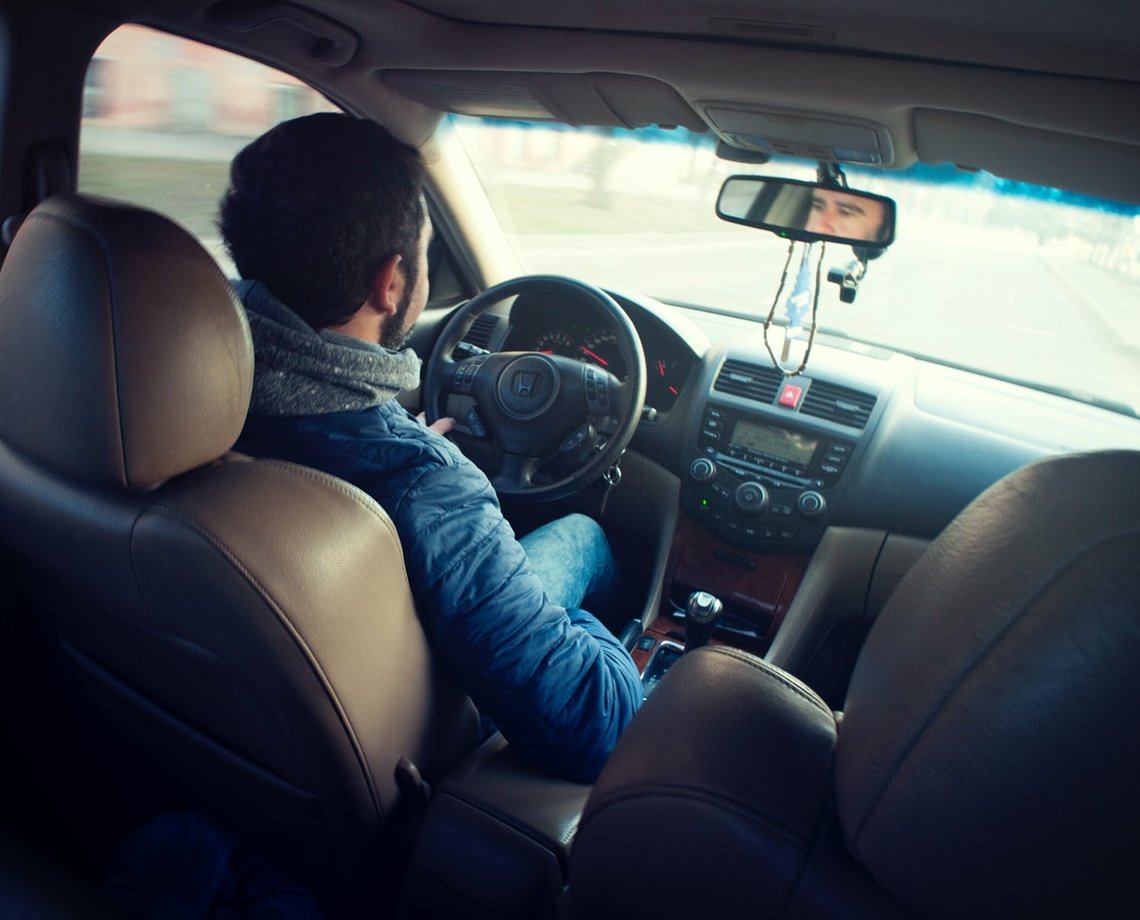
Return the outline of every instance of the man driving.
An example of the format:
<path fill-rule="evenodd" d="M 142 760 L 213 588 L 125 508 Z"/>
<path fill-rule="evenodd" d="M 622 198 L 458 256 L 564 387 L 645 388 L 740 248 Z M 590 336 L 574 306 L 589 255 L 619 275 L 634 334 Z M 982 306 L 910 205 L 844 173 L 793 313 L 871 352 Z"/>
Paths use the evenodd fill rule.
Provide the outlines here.
<path fill-rule="evenodd" d="M 445 436 L 450 419 L 427 427 L 401 407 L 395 396 L 419 383 L 420 359 L 402 344 L 428 301 L 427 252 L 432 230 L 422 191 L 424 168 L 419 153 L 373 122 L 342 114 L 323 113 L 283 122 L 237 154 L 219 216 L 223 239 L 242 279 L 235 284 L 249 319 L 256 358 L 251 412 L 235 449 L 255 456 L 279 458 L 315 467 L 358 486 L 383 506 L 399 532 L 417 610 L 434 650 L 479 707 L 524 759 L 542 769 L 580 782 L 593 780 L 643 698 L 639 675 L 627 651 L 598 619 L 581 607 L 601 610 L 614 596 L 618 571 L 600 525 L 582 514 L 563 517 L 518 540 L 503 516 L 490 482 Z"/>

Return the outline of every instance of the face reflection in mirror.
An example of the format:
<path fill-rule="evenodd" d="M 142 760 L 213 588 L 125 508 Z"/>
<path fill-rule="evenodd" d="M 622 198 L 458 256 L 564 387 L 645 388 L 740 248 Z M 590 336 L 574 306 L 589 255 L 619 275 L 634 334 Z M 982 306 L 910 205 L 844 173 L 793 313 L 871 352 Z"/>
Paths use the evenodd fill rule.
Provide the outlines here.
<path fill-rule="evenodd" d="M 848 188 L 776 177 L 735 176 L 726 179 L 717 202 L 717 213 L 722 219 L 773 232 L 787 239 L 806 241 L 824 239 L 856 246 L 866 244 L 882 250 L 891 244 L 894 237 L 895 211 L 891 199 Z"/>
<path fill-rule="evenodd" d="M 875 241 L 880 239 L 885 217 L 885 208 L 881 202 L 836 190 L 817 188 L 811 191 L 811 206 L 804 229 L 809 232 L 858 240 Z"/>

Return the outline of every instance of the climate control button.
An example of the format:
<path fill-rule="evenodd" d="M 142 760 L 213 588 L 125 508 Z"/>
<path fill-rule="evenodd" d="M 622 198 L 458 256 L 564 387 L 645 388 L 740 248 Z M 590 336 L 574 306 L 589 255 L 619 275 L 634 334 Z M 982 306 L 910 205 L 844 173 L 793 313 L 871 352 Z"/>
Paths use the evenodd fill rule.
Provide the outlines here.
<path fill-rule="evenodd" d="M 699 482 L 706 482 L 715 478 L 717 470 L 716 466 L 711 459 L 703 457 L 699 457 L 692 462 L 689 470 L 691 478 Z"/>
<path fill-rule="evenodd" d="M 823 496 L 819 493 L 813 490 L 809 490 L 801 493 L 798 498 L 797 505 L 801 514 L 807 517 L 816 517 L 823 513 L 826 508 L 826 502 Z"/>

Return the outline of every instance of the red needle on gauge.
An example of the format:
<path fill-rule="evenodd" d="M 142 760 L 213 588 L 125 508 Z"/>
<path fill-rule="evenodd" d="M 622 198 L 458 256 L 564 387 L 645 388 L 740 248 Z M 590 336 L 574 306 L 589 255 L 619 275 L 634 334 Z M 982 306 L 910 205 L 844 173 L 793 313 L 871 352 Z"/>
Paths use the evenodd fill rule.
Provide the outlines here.
<path fill-rule="evenodd" d="M 609 362 L 585 346 L 583 345 L 579 345 L 579 350 L 583 353 L 603 366 L 608 366 Z"/>

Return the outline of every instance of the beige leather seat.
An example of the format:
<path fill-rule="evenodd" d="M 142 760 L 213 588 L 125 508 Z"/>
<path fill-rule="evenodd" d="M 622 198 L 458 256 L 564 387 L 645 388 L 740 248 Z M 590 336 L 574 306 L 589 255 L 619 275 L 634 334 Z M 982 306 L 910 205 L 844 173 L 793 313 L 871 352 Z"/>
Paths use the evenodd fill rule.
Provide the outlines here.
<path fill-rule="evenodd" d="M 899 586 L 870 633 L 856 666 L 841 720 L 805 685 L 762 661 L 730 650 L 708 648 L 686 656 L 668 673 L 619 743 L 591 795 L 572 851 L 568 886 L 574 915 L 583 918 L 824 918 L 917 916 L 952 918 L 1124 917 L 1140 915 L 1134 872 L 1140 807 L 1140 453 L 1122 451 L 1059 457 L 1028 466 L 986 491 L 936 540 Z"/>
<path fill-rule="evenodd" d="M 50 199 L 31 212 L 0 269 L 0 544 L 20 561 L 23 585 L 66 660 L 106 718 L 192 789 L 216 818 L 259 839 L 283 844 L 307 866 L 332 865 L 342 890 L 366 901 L 381 883 L 401 805 L 394 772 L 399 757 L 408 757 L 428 778 L 438 776 L 476 744 L 478 728 L 473 706 L 450 679 L 437 671 L 412 604 L 397 536 L 384 512 L 363 493 L 327 475 L 286 463 L 252 460 L 229 452 L 244 422 L 251 387 L 252 351 L 246 322 L 225 278 L 197 242 L 165 218 L 137 208 L 77 196 Z"/>

